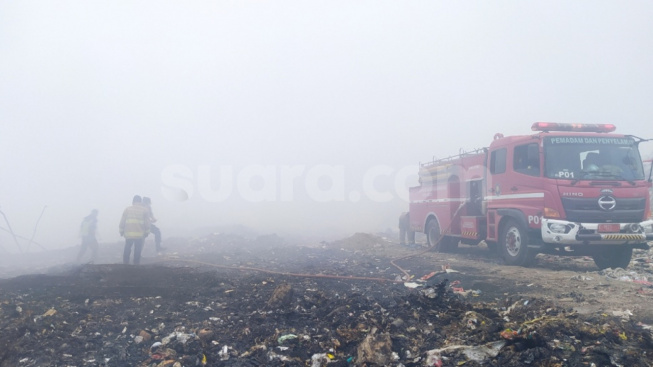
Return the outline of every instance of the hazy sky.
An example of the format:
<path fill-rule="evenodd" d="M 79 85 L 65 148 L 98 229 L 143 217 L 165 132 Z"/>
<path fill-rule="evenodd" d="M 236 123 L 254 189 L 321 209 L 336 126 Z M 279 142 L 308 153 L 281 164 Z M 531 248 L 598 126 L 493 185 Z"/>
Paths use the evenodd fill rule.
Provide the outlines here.
<path fill-rule="evenodd" d="M 135 193 L 151 197 L 164 237 L 208 226 L 240 223 L 269 232 L 307 231 L 336 234 L 394 228 L 399 212 L 408 206 L 402 197 L 408 173 L 421 161 L 488 145 L 494 133 L 527 134 L 534 121 L 615 123 L 618 131 L 652 138 L 653 85 L 653 3 L 649 1 L 207 1 L 0 1 L 0 206 L 17 234 L 29 238 L 45 205 L 35 240 L 48 248 L 75 245 L 80 221 L 93 208 L 99 209 L 101 240 L 118 240 L 117 225 L 122 212 Z M 0 247 L 11 252 L 17 247 L 5 231 L 0 232 Z"/>

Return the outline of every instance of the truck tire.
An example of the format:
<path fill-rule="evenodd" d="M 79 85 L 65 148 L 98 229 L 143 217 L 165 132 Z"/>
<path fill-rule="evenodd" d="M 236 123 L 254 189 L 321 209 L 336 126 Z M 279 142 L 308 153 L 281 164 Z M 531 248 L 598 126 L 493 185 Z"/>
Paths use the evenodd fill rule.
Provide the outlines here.
<path fill-rule="evenodd" d="M 529 239 L 525 228 L 514 219 L 508 219 L 501 228 L 499 240 L 497 244 L 499 254 L 507 265 L 523 266 L 527 266 L 531 264 L 535 257 L 536 253 L 528 247 Z"/>
<path fill-rule="evenodd" d="M 597 266 L 601 270 L 608 268 L 619 268 L 626 269 L 630 262 L 632 257 L 632 247 L 616 246 L 600 248 L 597 252 L 592 255 L 594 261 Z"/>
<path fill-rule="evenodd" d="M 439 225 L 436 219 L 430 219 L 427 223 L 426 228 L 427 244 L 431 251 L 441 252 L 442 238 Z"/>

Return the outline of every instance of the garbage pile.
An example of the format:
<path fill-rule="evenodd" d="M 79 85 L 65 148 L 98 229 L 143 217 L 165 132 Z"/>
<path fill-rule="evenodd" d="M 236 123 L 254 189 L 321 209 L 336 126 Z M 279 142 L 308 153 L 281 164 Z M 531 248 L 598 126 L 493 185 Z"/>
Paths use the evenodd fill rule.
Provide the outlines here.
<path fill-rule="evenodd" d="M 11 366 L 312 366 L 650 366 L 653 362 L 653 337 L 651 325 L 626 316 L 605 313 L 585 316 L 542 299 L 505 294 L 491 302 L 476 302 L 456 289 L 455 272 L 436 271 L 420 279 L 407 280 L 382 259 L 319 247 L 288 248 L 275 237 L 267 238 L 274 243 L 267 247 L 256 241 L 212 235 L 200 242 L 200 255 L 184 257 L 179 254 L 157 262 L 139 266 L 116 264 L 78 265 L 55 274 L 26 275 L 0 281 L 0 367 Z"/>

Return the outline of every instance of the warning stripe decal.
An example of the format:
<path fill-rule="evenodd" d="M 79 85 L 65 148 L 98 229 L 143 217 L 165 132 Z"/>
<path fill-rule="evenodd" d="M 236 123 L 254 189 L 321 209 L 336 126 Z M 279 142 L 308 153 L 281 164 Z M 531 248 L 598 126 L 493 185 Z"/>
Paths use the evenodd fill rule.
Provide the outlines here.
<path fill-rule="evenodd" d="M 641 240 L 646 237 L 640 234 L 604 234 L 606 235 L 602 235 L 602 238 L 606 240 Z"/>

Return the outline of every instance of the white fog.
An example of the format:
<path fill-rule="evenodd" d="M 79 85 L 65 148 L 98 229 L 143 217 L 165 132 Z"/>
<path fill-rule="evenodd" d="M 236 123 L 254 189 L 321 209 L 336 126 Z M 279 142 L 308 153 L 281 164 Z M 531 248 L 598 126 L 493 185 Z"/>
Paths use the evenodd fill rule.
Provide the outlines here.
<path fill-rule="evenodd" d="M 567 1 L 528 2 L 436 1 L 300 1 L 90 2 L 4 1 L 0 3 L 0 189 L 0 209 L 8 219 L 0 218 L 0 252 L 38 251 L 79 245 L 79 223 L 93 209 L 99 209 L 99 242 L 119 241 L 118 224 L 122 212 L 135 194 L 151 197 L 162 236 L 186 236 L 239 224 L 259 232 L 333 239 L 361 231 L 395 229 L 398 215 L 407 208 L 406 191 L 420 162 L 490 145 L 494 133 L 527 134 L 535 121 L 613 123 L 619 132 L 653 139 L 650 126 L 653 113 L 653 4 L 649 2 Z M 8 225 L 19 238 L 15 243 Z"/>

